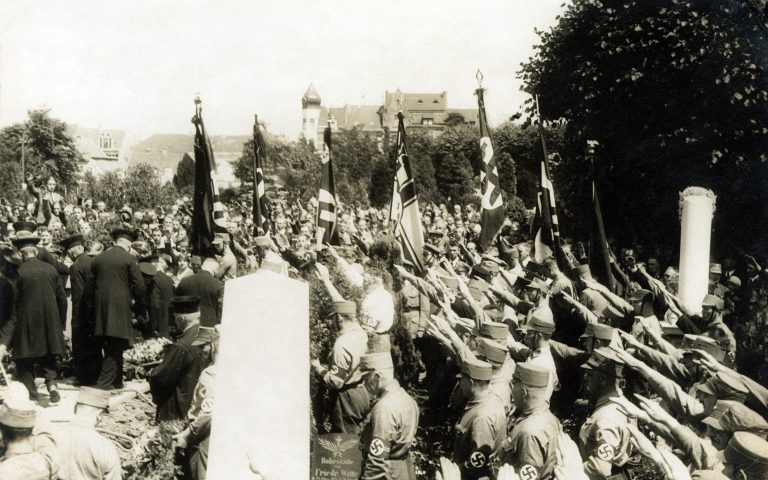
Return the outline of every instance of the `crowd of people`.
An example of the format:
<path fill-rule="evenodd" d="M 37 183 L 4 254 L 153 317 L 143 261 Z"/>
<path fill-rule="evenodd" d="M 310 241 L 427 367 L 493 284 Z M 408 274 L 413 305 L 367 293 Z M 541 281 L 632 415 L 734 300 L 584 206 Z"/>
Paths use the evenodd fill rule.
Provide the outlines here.
<path fill-rule="evenodd" d="M 340 432 L 358 436 L 363 454 L 360 479 L 417 478 L 412 452 L 420 424 L 446 422 L 453 424 L 451 458 L 441 458 L 437 475 L 445 480 L 462 478 L 535 479 L 630 479 L 648 461 L 661 479 L 764 478 L 768 475 L 768 374 L 760 334 L 768 306 L 768 272 L 755 257 L 744 255 L 711 263 L 708 293 L 698 311 L 678 300 L 676 259 L 672 249 L 615 248 L 609 265 L 614 280 L 609 286 L 594 279 L 583 246 L 563 242 L 568 268 L 550 257 L 536 263 L 528 235 L 517 222 L 507 219 L 491 248 L 480 249 L 481 210 L 473 205 L 426 205 L 422 210 L 424 270 L 419 272 L 397 261 L 383 269 L 372 267 L 383 245 L 392 245 L 389 211 L 352 204 L 337 206 L 338 245 L 319 245 L 314 235 L 317 199 L 302 203 L 285 194 L 272 197 L 266 229 L 255 229 L 249 202 L 232 202 L 225 207 L 226 233 L 215 234 L 212 253 L 192 252 L 192 204 L 187 195 L 170 205 L 144 210 L 127 205 L 112 212 L 97 198 L 68 202 L 57 192 L 54 178 L 38 188 L 25 184 L 34 201 L 5 204 L 0 223 L 0 358 L 11 353 L 18 383 L 0 408 L 0 430 L 6 450 L 0 458 L 0 478 L 117 478 L 121 467 L 93 427 L 111 393 L 124 387 L 123 353 L 140 338 L 164 337 L 173 341 L 148 377 L 159 420 L 182 419 L 188 427 L 176 436 L 176 445 L 185 451 L 185 478 L 204 478 L 214 393 L 215 364 L 226 280 L 263 268 L 319 284 L 332 301 L 333 342 L 329 357 L 311 359 L 312 372 L 331 395 L 332 410 L 326 412 L 331 424 L 314 423 L 313 434 Z M 70 338 L 77 383 L 82 386 L 76 414 L 86 419 L 77 434 L 44 433 L 35 428 L 35 403 L 42 400 L 34 375 L 42 368 L 50 404 L 59 402 L 60 358 L 68 349 L 66 336 Z M 419 354 L 420 370 L 405 386 L 393 356 L 395 328 L 403 328 Z M 333 272 L 340 272 L 344 283 L 364 292 L 360 299 L 346 298 Z M 63 473 L 91 461 L 103 473 L 78 476 Z M 416 402 L 412 387 L 426 391 L 426 400 Z M 576 419 L 576 432 L 563 428 L 565 418 Z"/>

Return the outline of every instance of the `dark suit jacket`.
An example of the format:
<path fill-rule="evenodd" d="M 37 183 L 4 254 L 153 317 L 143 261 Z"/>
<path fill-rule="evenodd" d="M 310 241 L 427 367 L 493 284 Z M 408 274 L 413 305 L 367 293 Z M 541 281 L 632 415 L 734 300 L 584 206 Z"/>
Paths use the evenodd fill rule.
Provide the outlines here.
<path fill-rule="evenodd" d="M 155 310 L 149 314 L 153 317 L 153 324 L 157 330 L 160 336 L 169 337 L 170 307 L 170 301 L 174 294 L 174 285 L 172 279 L 162 272 L 157 272 L 154 278 L 155 288 L 157 289 L 158 301 Z"/>
<path fill-rule="evenodd" d="M 87 292 L 86 289 L 92 276 L 92 266 L 93 258 L 85 253 L 81 253 L 75 260 L 69 269 L 72 307 L 72 331 L 81 330 L 92 325 L 92 292 Z"/>
<path fill-rule="evenodd" d="M 65 292 L 55 268 L 36 258 L 25 259 L 18 269 L 18 277 L 16 284 L 15 307 L 11 318 L 0 331 L 0 343 L 12 347 L 15 358 L 37 358 L 50 354 L 57 355 L 64 354 L 66 349 L 63 334 L 67 313 L 67 302 Z"/>
<path fill-rule="evenodd" d="M 94 336 L 105 336 L 133 340 L 133 333 L 132 320 L 134 311 L 137 315 L 145 315 L 144 294 L 145 288 L 142 276 L 136 259 L 119 246 L 114 246 L 95 257 L 92 264 L 92 280 L 93 288 L 87 288 L 93 292 L 94 328 Z"/>
<path fill-rule="evenodd" d="M 220 323 L 223 304 L 224 286 L 224 282 L 216 278 L 208 272 L 201 270 L 193 275 L 183 278 L 180 282 L 176 290 L 177 295 L 182 296 L 200 296 L 201 326 L 212 327 Z"/>
<path fill-rule="evenodd" d="M 162 421 L 185 418 L 190 406 L 194 389 L 202 369 L 196 360 L 199 355 L 199 347 L 192 346 L 200 326 L 195 325 L 184 332 L 178 340 L 173 344 L 166 346 L 162 362 L 152 370 L 149 376 L 149 380 L 152 397 L 157 406 L 157 418 Z"/>

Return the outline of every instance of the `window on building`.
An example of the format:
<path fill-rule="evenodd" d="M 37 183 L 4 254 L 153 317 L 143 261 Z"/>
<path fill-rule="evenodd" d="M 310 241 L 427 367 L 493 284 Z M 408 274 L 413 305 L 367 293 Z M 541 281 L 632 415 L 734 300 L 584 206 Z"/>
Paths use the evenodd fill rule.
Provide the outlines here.
<path fill-rule="evenodd" d="M 432 126 L 434 121 L 434 119 L 432 118 L 422 118 L 422 125 Z"/>
<path fill-rule="evenodd" d="M 113 139 L 109 132 L 102 132 L 100 136 L 100 150 L 113 150 Z"/>

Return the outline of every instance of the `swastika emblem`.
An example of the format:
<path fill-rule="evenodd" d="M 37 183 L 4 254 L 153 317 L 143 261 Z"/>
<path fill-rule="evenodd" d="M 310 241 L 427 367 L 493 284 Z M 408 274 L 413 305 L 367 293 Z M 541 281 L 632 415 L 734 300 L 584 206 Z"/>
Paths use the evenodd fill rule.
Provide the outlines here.
<path fill-rule="evenodd" d="M 534 480 L 538 479 L 538 473 L 536 469 L 532 465 L 526 464 L 520 469 L 519 476 L 521 480 Z"/>
<path fill-rule="evenodd" d="M 605 460 L 611 460 L 614 456 L 614 451 L 613 447 L 607 444 L 601 444 L 597 449 L 598 458 Z"/>
<path fill-rule="evenodd" d="M 383 441 L 377 438 L 374 438 L 370 445 L 369 450 L 370 454 L 374 456 L 378 456 L 383 453 L 385 448 Z"/>
<path fill-rule="evenodd" d="M 476 468 L 480 468 L 485 466 L 486 460 L 485 454 L 479 451 L 475 451 L 470 455 L 469 462 L 472 467 Z"/>
<path fill-rule="evenodd" d="M 201 403 L 200 410 L 205 414 L 209 414 L 212 412 L 214 403 L 214 399 L 210 397 L 206 397 Z"/>

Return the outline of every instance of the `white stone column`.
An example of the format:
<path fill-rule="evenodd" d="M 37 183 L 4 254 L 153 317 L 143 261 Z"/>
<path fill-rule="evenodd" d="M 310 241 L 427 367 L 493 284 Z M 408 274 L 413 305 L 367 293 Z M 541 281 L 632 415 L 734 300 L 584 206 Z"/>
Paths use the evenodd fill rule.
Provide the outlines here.
<path fill-rule="evenodd" d="M 699 312 L 701 308 L 701 304 L 708 290 L 711 233 L 716 197 L 712 191 L 701 187 L 687 187 L 680 195 L 681 234 L 679 275 L 679 289 L 678 296 L 683 304 L 694 311 Z"/>

